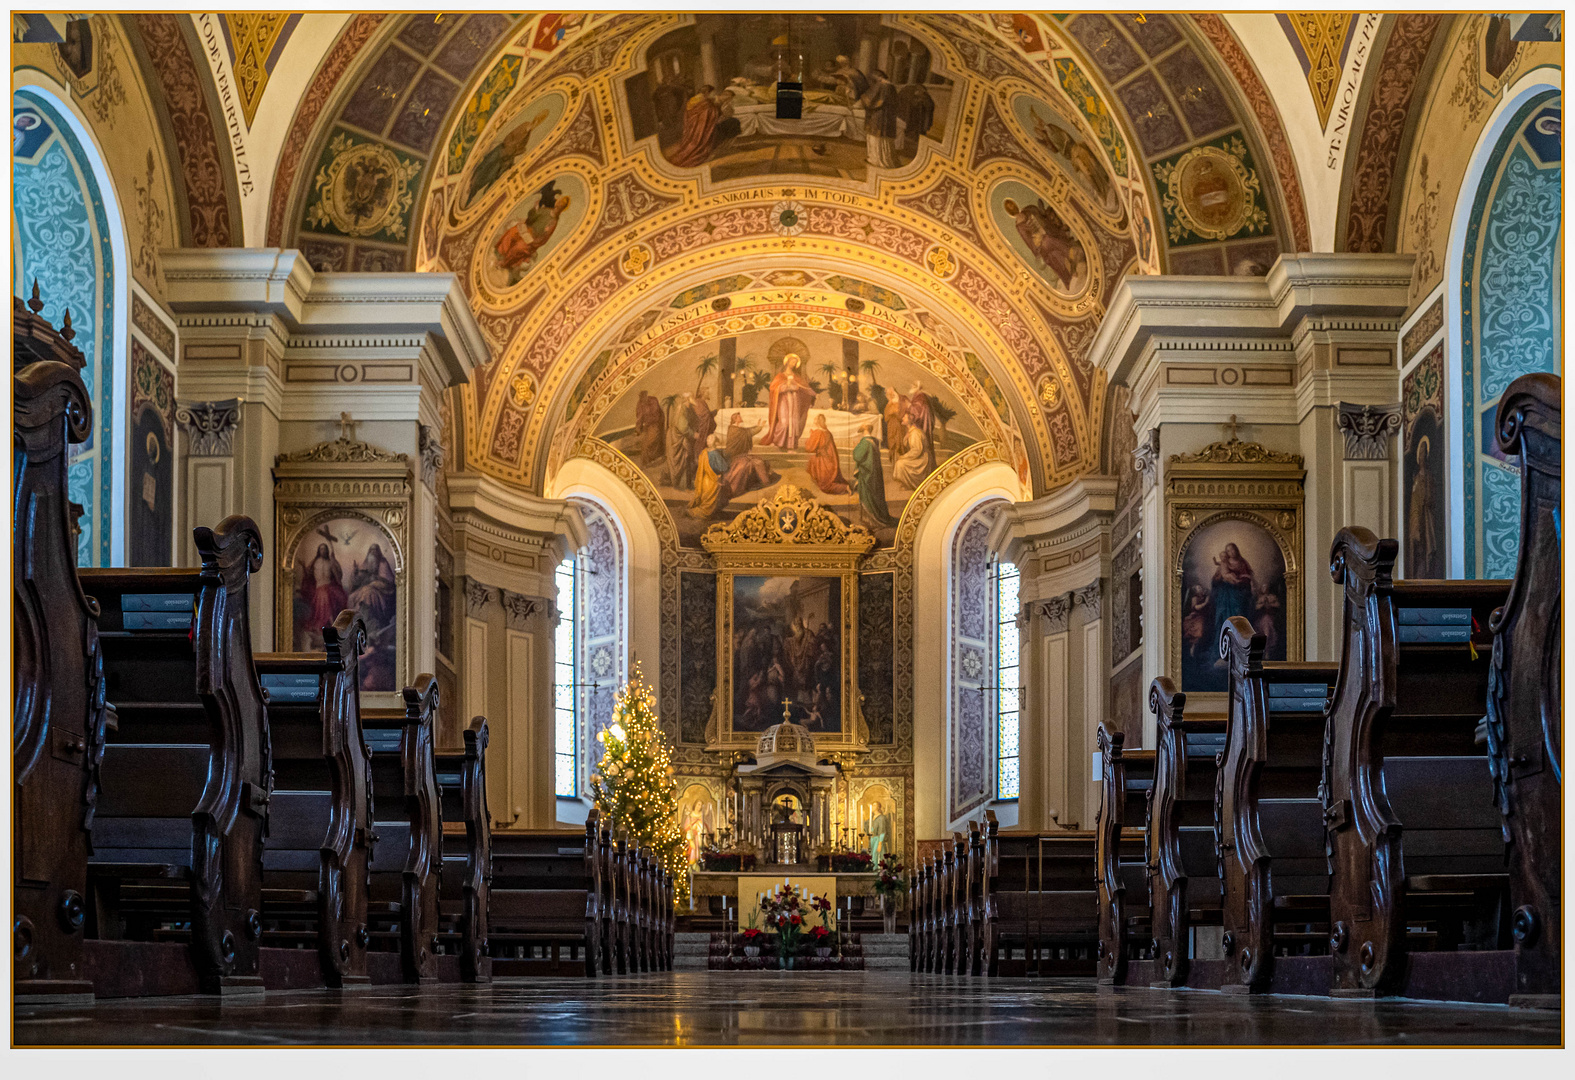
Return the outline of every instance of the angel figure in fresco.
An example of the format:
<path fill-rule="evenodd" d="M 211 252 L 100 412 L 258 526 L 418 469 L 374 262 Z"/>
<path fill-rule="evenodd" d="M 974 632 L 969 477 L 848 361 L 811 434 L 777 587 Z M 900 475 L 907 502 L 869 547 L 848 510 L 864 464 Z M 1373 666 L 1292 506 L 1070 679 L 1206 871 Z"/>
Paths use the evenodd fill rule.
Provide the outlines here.
<path fill-rule="evenodd" d="M 1183 649 L 1189 656 L 1200 656 L 1206 654 L 1207 648 L 1205 637 L 1209 625 L 1207 614 L 1210 601 L 1208 589 L 1201 584 L 1194 584 L 1191 589 L 1185 602 L 1182 623 Z"/>
<path fill-rule="evenodd" d="M 808 412 L 817 395 L 803 374 L 801 357 L 796 353 L 788 353 L 782 359 L 782 369 L 772 380 L 769 387 L 768 432 L 765 441 L 782 449 L 796 450 L 807 420 Z"/>
<path fill-rule="evenodd" d="M 570 205 L 570 198 L 558 189 L 555 181 L 549 181 L 540 191 L 534 206 L 521 217 L 514 219 L 495 244 L 496 261 L 498 268 L 507 271 L 510 285 L 520 281 L 540 250 L 551 238 L 562 215 Z"/>
<path fill-rule="evenodd" d="M 1032 206 L 1020 206 L 1015 200 L 1007 198 L 1002 206 L 1013 219 L 1019 234 L 1028 249 L 1056 278 L 1064 290 L 1071 291 L 1086 265 L 1086 257 L 1081 244 L 1058 214 L 1041 199 Z"/>
<path fill-rule="evenodd" d="M 512 168 L 514 164 L 527 149 L 531 135 L 549 116 L 548 110 L 542 109 L 533 116 L 509 130 L 495 146 L 491 147 L 478 163 L 471 176 L 466 197 L 466 206 L 471 204 Z"/>

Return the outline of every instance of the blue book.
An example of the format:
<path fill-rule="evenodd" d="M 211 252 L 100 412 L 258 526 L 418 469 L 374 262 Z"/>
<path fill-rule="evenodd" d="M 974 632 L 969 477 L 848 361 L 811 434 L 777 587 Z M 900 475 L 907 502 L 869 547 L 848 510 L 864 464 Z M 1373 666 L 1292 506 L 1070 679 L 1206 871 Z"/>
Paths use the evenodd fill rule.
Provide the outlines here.
<path fill-rule="evenodd" d="M 1268 687 L 1268 697 L 1273 698 L 1302 698 L 1323 697 L 1328 693 L 1328 685 L 1319 681 L 1315 683 L 1270 683 Z"/>
<path fill-rule="evenodd" d="M 122 611 L 122 627 L 128 631 L 184 631 L 190 628 L 192 621 L 192 613 L 189 608 L 184 611 Z"/>
<path fill-rule="evenodd" d="M 1397 615 L 1398 623 L 1402 625 L 1458 626 L 1470 626 L 1472 619 L 1472 612 L 1470 608 L 1400 608 Z"/>
<path fill-rule="evenodd" d="M 1273 712 L 1299 712 L 1322 713 L 1325 707 L 1325 698 L 1269 698 L 1268 703 L 1268 711 Z"/>
<path fill-rule="evenodd" d="M 367 747 L 374 752 L 395 752 L 399 751 L 401 731 L 397 730 L 382 729 L 365 731 L 364 736 Z"/>
<path fill-rule="evenodd" d="M 126 612 L 185 612 L 188 616 L 193 609 L 194 599 L 191 593 L 158 594 L 136 594 L 128 593 L 121 596 L 121 611 Z"/>
<path fill-rule="evenodd" d="M 262 688 L 268 691 L 271 703 L 309 703 L 317 701 L 319 685 L 319 676 L 311 674 L 266 674 L 259 677 Z"/>
<path fill-rule="evenodd" d="M 1399 643 L 1427 643 L 1431 644 L 1448 643 L 1464 644 L 1471 640 L 1471 625 L 1402 625 L 1397 628 Z"/>

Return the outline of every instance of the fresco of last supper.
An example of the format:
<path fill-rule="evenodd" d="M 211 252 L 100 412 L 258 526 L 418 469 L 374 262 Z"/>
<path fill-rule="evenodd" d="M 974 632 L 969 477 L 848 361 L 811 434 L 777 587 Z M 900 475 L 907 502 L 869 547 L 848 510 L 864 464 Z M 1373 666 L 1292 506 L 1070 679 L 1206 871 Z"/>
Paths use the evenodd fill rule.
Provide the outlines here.
<path fill-rule="evenodd" d="M 602 420 L 597 434 L 633 461 L 656 488 L 672 516 L 684 545 L 696 545 L 705 529 L 771 497 L 781 482 L 794 483 L 846 520 L 869 529 L 881 544 L 891 544 L 904 505 L 944 461 L 982 438 L 977 425 L 938 377 L 882 346 L 821 331 L 799 330 L 789 336 L 773 330 L 701 343 L 680 352 L 637 381 Z"/>

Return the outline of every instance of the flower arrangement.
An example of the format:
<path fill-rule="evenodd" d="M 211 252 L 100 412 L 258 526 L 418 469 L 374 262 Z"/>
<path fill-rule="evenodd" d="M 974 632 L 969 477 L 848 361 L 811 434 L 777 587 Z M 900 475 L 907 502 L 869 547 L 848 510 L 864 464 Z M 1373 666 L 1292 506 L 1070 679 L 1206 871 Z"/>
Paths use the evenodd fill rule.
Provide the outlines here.
<path fill-rule="evenodd" d="M 801 938 L 805 932 L 806 919 L 813 913 L 821 913 L 823 920 L 832 907 L 828 897 L 815 897 L 790 887 L 778 887 L 759 898 L 759 907 L 767 926 L 775 929 L 778 936 L 778 955 L 784 967 L 791 967 Z M 824 934 L 826 929 L 822 926 L 817 928 Z"/>
<path fill-rule="evenodd" d="M 701 867 L 707 871 L 737 872 L 755 870 L 757 857 L 752 851 L 708 851 L 701 854 Z"/>
<path fill-rule="evenodd" d="M 872 858 L 868 851 L 837 852 L 830 857 L 831 869 L 835 872 L 869 872 L 872 867 Z"/>
<path fill-rule="evenodd" d="M 881 858 L 878 869 L 878 875 L 875 885 L 876 891 L 884 896 L 897 896 L 906 890 L 906 881 L 903 874 L 905 866 L 895 854 L 888 853 Z"/>

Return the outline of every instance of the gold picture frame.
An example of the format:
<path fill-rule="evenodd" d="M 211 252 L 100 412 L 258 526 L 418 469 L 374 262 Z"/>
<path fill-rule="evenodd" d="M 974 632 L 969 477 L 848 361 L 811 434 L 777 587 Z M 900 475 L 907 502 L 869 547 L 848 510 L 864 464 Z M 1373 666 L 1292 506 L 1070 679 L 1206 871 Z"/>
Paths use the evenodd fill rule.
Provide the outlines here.
<path fill-rule="evenodd" d="M 782 483 L 771 498 L 737 515 L 732 522 L 712 525 L 700 540 L 716 566 L 717 681 L 705 737 L 707 751 L 753 751 L 760 737 L 760 730 L 737 730 L 734 725 L 734 647 L 735 585 L 738 578 L 827 578 L 837 580 L 840 657 L 840 712 L 837 732 L 814 732 L 817 751 L 863 753 L 869 744 L 857 679 L 858 580 L 860 563 L 877 542 L 873 534 L 861 526 L 850 525 L 791 483 Z M 780 719 L 769 718 L 763 727 Z"/>
<path fill-rule="evenodd" d="M 1165 473 L 1166 568 L 1170 611 L 1164 631 L 1166 670 L 1188 696 L 1189 711 L 1224 711 L 1227 695 L 1217 662 L 1218 641 L 1207 616 L 1218 613 L 1189 603 L 1189 592 L 1199 589 L 1196 564 L 1209 555 L 1200 545 L 1215 543 L 1234 547 L 1241 538 L 1258 538 L 1260 550 L 1267 550 L 1258 534 L 1266 536 L 1280 565 L 1245 566 L 1247 575 L 1256 573 L 1253 614 L 1270 637 L 1281 635 L 1280 643 L 1271 643 L 1271 655 L 1283 644 L 1285 660 L 1304 659 L 1304 489 L 1305 473 L 1301 456 L 1272 450 L 1234 437 L 1194 453 L 1170 456 Z M 1204 657 L 1214 662 L 1208 678 L 1194 678 Z M 1244 557 L 1238 548 L 1231 557 L 1221 552 L 1213 559 Z M 1201 619 L 1203 625 L 1188 627 L 1189 615 Z"/>

